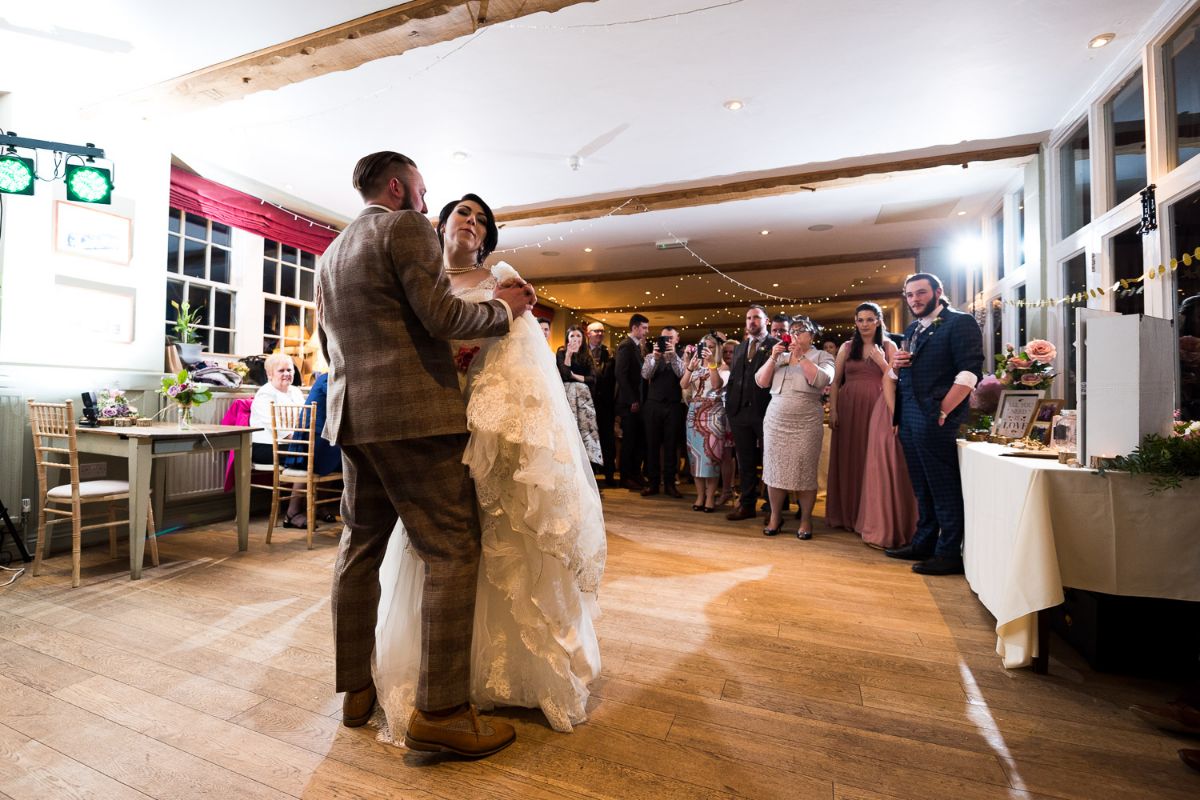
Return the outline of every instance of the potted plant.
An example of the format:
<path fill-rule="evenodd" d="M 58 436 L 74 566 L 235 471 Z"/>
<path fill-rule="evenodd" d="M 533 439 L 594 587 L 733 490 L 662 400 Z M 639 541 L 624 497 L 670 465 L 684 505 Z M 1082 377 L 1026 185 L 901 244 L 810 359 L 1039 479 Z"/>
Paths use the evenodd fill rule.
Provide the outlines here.
<path fill-rule="evenodd" d="M 185 365 L 193 363 L 199 360 L 202 346 L 198 341 L 196 330 L 201 319 L 202 305 L 192 310 L 188 301 L 184 300 L 181 304 L 171 300 L 171 305 L 175 308 L 177 315 L 174 325 L 174 329 L 179 340 L 178 346 L 181 358 Z"/>

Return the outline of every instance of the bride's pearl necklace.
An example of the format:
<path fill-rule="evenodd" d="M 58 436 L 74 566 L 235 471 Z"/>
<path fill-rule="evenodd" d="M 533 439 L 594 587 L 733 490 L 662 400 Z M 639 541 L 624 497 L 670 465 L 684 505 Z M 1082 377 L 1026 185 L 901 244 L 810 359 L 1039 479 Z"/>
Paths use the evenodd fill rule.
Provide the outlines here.
<path fill-rule="evenodd" d="M 471 265 L 463 267 L 449 266 L 444 267 L 445 273 L 449 275 L 465 274 L 479 269 L 483 269 L 481 265 Z"/>

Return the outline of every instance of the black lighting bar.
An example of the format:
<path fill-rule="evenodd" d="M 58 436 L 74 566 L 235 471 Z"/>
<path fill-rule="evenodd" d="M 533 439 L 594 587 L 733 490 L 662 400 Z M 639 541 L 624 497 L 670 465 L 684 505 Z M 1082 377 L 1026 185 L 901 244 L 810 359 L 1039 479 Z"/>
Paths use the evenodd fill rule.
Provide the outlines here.
<path fill-rule="evenodd" d="M 105 158 L 105 151 L 90 143 L 81 146 L 72 144 L 21 137 L 14 134 L 0 134 L 0 147 L 21 147 L 31 149 L 39 149 L 59 152 L 69 155 L 76 155 L 93 158 Z"/>

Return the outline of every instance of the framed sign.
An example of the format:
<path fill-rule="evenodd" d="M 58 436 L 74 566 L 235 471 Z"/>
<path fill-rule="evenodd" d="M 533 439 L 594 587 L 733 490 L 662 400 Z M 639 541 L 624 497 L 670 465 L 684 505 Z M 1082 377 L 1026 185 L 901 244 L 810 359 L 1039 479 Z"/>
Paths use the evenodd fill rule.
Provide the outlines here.
<path fill-rule="evenodd" d="M 130 263 L 132 255 L 132 221 L 128 218 L 87 206 L 61 201 L 56 201 L 54 233 L 55 247 L 57 252 L 126 265 Z"/>
<path fill-rule="evenodd" d="M 1001 394 L 997 409 L 994 434 L 1016 439 L 1023 438 L 1035 416 L 1038 406 L 1043 394 L 1042 390 L 1004 390 Z"/>
<path fill-rule="evenodd" d="M 70 341 L 78 344 L 104 342 L 127 344 L 134 342 L 135 329 L 136 289 L 90 282 L 59 275 L 55 281 L 54 308 L 61 321 L 62 329 Z"/>

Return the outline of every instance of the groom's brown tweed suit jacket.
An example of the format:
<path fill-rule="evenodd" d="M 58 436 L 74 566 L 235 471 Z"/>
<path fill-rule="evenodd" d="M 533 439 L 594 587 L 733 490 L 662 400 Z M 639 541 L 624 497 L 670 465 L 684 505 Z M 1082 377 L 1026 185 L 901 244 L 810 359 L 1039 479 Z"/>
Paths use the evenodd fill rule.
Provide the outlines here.
<path fill-rule="evenodd" d="M 337 691 L 359 690 L 369 682 L 379 590 L 379 565 L 398 516 L 427 568 L 422 603 L 423 662 L 416 707 L 433 711 L 467 701 L 469 693 L 469 655 L 479 553 L 479 529 L 473 488 L 461 460 L 466 440 L 465 409 L 448 340 L 501 336 L 509 330 L 509 314 L 502 302 L 466 303 L 453 296 L 442 268 L 441 248 L 428 220 L 415 211 L 391 212 L 372 206 L 364 210 L 334 241 L 318 263 L 317 300 L 320 337 L 330 368 L 325 438 L 342 446 L 345 487 L 341 508 L 345 526 L 335 569 L 332 599 L 336 649 Z"/>

